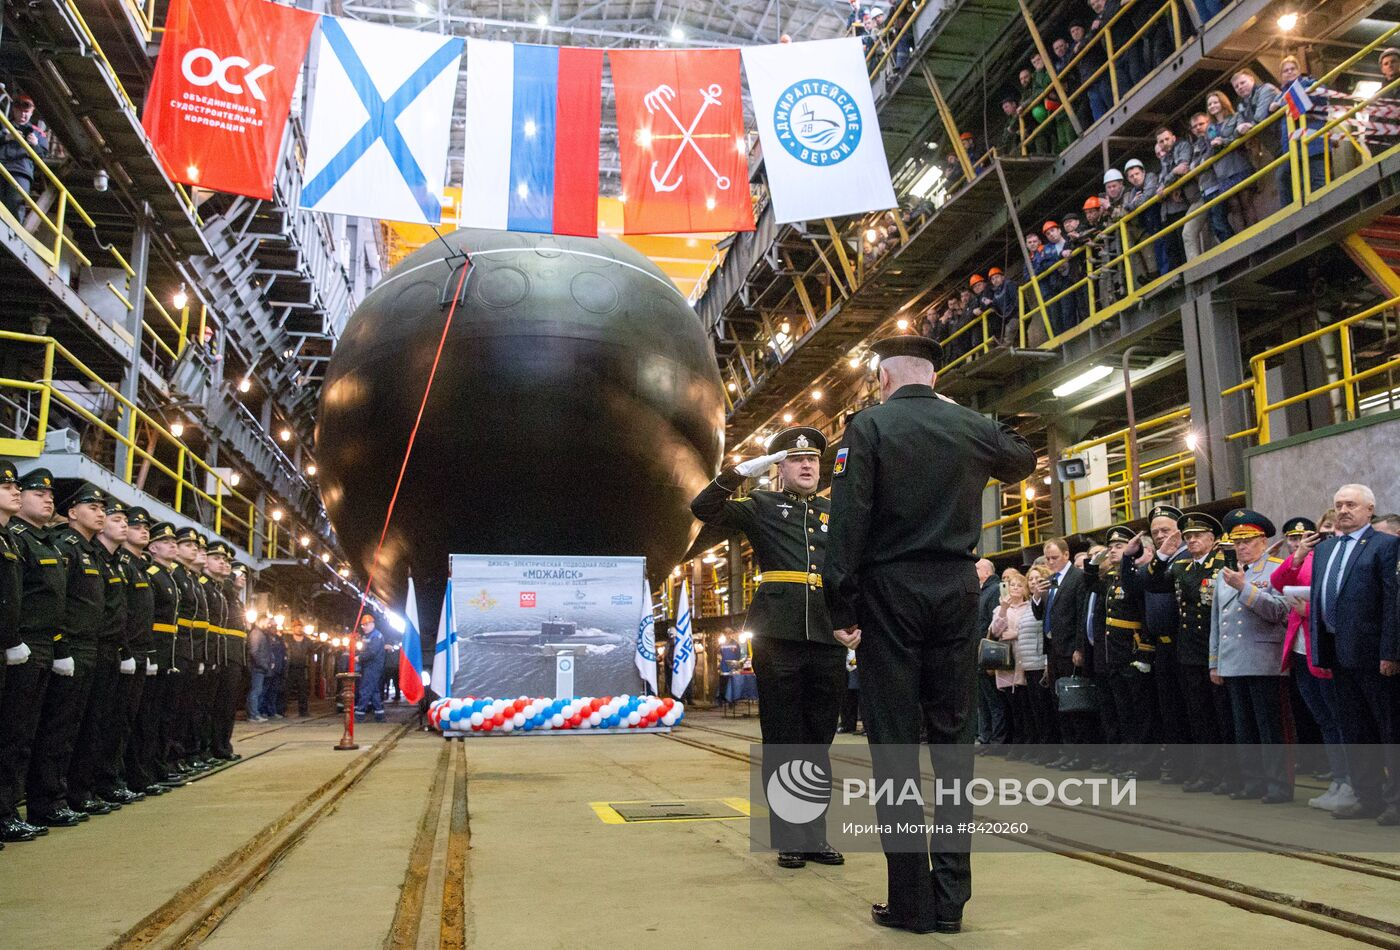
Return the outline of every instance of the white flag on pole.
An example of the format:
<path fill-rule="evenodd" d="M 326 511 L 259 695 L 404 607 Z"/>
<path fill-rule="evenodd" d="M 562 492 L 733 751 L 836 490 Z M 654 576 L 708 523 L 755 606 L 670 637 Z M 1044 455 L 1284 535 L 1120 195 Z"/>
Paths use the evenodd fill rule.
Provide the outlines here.
<path fill-rule="evenodd" d="M 777 222 L 785 223 L 895 208 L 896 204 L 860 39 L 852 37 L 808 42 L 744 47 L 741 52 L 758 126 Z"/>
<path fill-rule="evenodd" d="M 657 694 L 657 657 L 655 648 L 654 607 L 649 583 L 644 580 L 645 591 L 643 600 L 644 612 L 640 619 L 637 632 L 635 654 L 634 660 L 641 677 L 648 686 L 652 695 Z"/>
<path fill-rule="evenodd" d="M 454 649 L 456 639 L 451 616 L 452 582 L 448 580 L 437 631 L 434 656 L 431 673 L 431 689 L 439 697 L 450 697 L 453 678 L 452 666 Z"/>
<path fill-rule="evenodd" d="M 695 665 L 695 657 L 688 580 L 683 582 L 674 630 L 674 642 L 671 661 L 671 692 L 674 697 L 681 698 L 691 682 Z"/>
<path fill-rule="evenodd" d="M 309 210 L 427 224 L 440 223 L 454 98 L 465 39 L 326 16 L 320 19 L 315 77 L 310 99 L 310 122 L 300 207 Z"/>

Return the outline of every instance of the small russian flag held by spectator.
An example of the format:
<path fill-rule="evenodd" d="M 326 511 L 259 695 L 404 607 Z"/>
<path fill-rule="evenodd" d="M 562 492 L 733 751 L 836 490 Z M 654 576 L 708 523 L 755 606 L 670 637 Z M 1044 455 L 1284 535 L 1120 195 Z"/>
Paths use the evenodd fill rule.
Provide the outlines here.
<path fill-rule="evenodd" d="M 1313 103 L 1307 92 L 1301 77 L 1288 86 L 1284 92 L 1284 98 L 1290 117 L 1296 120 L 1308 113 L 1313 108 Z"/>

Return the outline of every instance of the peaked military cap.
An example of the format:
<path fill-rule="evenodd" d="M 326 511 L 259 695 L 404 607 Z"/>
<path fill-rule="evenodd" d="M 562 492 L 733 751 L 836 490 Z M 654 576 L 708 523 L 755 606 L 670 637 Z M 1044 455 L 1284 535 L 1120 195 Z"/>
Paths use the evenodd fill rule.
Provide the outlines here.
<path fill-rule="evenodd" d="M 65 508 L 70 508 L 76 505 L 88 503 L 97 503 L 106 506 L 109 497 L 100 489 L 88 482 L 84 482 L 80 487 L 66 502 Z"/>
<path fill-rule="evenodd" d="M 1276 533 L 1275 525 L 1266 517 L 1260 513 L 1250 509 L 1239 508 L 1228 511 L 1222 524 L 1232 541 L 1238 541 L 1261 537 L 1269 537 Z"/>
<path fill-rule="evenodd" d="M 19 483 L 22 490 L 53 490 L 53 475 L 47 468 L 37 468 L 28 472 L 20 478 Z"/>
<path fill-rule="evenodd" d="M 188 542 L 198 543 L 199 539 L 199 532 L 193 527 L 181 527 L 175 534 L 175 538 L 179 543 Z"/>
<path fill-rule="evenodd" d="M 152 523 L 149 513 L 145 508 L 137 506 L 133 506 L 127 509 L 128 524 L 134 526 L 148 526 Z"/>
<path fill-rule="evenodd" d="M 232 570 L 234 574 L 246 574 L 248 569 L 247 565 L 242 563 L 234 563 L 232 566 Z"/>
<path fill-rule="evenodd" d="M 1317 531 L 1317 526 L 1312 520 L 1305 517 L 1296 517 L 1290 519 L 1285 523 L 1284 532 L 1285 536 L 1298 536 Z"/>
<path fill-rule="evenodd" d="M 221 539 L 216 538 L 209 543 L 207 550 L 210 556 L 222 556 L 231 560 L 233 557 L 233 549 L 229 544 Z"/>
<path fill-rule="evenodd" d="M 0 460 L 0 484 L 19 483 L 18 471 L 14 464 L 7 460 Z"/>
<path fill-rule="evenodd" d="M 1136 537 L 1136 533 L 1126 525 L 1117 525 L 1108 530 L 1105 543 L 1110 544 L 1118 542 L 1130 543 Z"/>
<path fill-rule="evenodd" d="M 118 499 L 109 495 L 106 501 L 105 510 L 107 514 L 128 514 L 128 508 L 126 504 Z"/>
<path fill-rule="evenodd" d="M 1212 516 L 1204 512 L 1193 512 L 1184 515 L 1177 519 L 1177 527 L 1183 533 L 1194 531 L 1208 531 L 1219 537 L 1224 533 L 1220 522 Z"/>
<path fill-rule="evenodd" d="M 1178 521 L 1182 518 L 1183 513 L 1179 508 L 1166 504 L 1160 504 L 1153 507 L 1149 513 L 1149 522 L 1159 517 L 1169 517 L 1174 521 Z"/>
<path fill-rule="evenodd" d="M 150 530 L 150 541 L 155 541 L 165 539 L 174 540 L 178 540 L 176 529 L 170 522 L 161 522 L 152 526 Z"/>
<path fill-rule="evenodd" d="M 207 549 L 209 542 L 208 536 L 202 533 L 198 533 L 197 540 L 199 547 Z"/>
<path fill-rule="evenodd" d="M 870 348 L 881 360 L 902 355 L 928 361 L 937 364 L 941 355 L 941 346 L 935 341 L 919 335 L 902 334 L 875 341 Z"/>
<path fill-rule="evenodd" d="M 827 448 L 827 438 L 816 428 L 804 426 L 794 426 L 779 431 L 769 441 L 767 450 L 771 455 L 781 451 L 786 451 L 790 457 L 794 456 L 813 455 L 820 456 Z"/>

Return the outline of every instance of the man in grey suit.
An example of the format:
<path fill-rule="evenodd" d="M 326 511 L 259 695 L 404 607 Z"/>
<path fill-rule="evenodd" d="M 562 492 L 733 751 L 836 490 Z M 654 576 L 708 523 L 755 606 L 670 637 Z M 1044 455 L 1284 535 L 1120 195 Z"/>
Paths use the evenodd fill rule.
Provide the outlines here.
<path fill-rule="evenodd" d="M 1376 531 L 1369 523 L 1375 508 L 1375 494 L 1366 485 L 1342 485 L 1334 497 L 1336 535 L 1323 539 L 1315 533 L 1305 536 L 1300 546 L 1315 547 L 1309 615 L 1314 627 L 1310 647 L 1313 666 L 1331 669 L 1353 786 L 1359 802 L 1333 811 L 1334 819 L 1375 818 L 1381 825 L 1400 825 L 1400 747 L 1397 742 L 1397 675 L 1400 671 L 1400 621 L 1397 617 L 1397 555 L 1400 539 Z M 1392 779 L 1387 787 L 1382 764 L 1390 768 Z"/>
<path fill-rule="evenodd" d="M 1235 509 L 1226 514 L 1222 525 L 1236 552 L 1237 568 L 1226 567 L 1215 577 L 1209 647 L 1210 678 L 1217 685 L 1225 685 L 1229 694 L 1243 785 L 1230 794 L 1233 800 L 1256 799 L 1265 804 L 1278 804 L 1293 800 L 1293 790 L 1284 753 L 1282 654 L 1288 611 L 1286 601 L 1270 587 L 1269 577 L 1281 562 L 1266 545 L 1276 529 L 1268 518 L 1250 509 Z"/>

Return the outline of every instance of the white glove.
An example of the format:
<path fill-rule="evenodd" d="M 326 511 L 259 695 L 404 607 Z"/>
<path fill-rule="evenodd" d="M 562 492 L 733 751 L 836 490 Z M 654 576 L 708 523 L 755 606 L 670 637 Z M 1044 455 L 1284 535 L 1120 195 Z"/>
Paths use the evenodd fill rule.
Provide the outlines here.
<path fill-rule="evenodd" d="M 6 665 L 19 665 L 24 663 L 29 659 L 31 652 L 30 648 L 23 642 L 14 647 L 6 649 L 5 654 L 5 659 Z"/>
<path fill-rule="evenodd" d="M 1151 672 L 1152 668 L 1150 664 L 1143 661 L 1134 661 L 1130 665 L 1142 674 L 1148 674 Z"/>
<path fill-rule="evenodd" d="M 121 661 L 119 669 L 121 674 L 135 674 L 135 658 L 129 658 Z"/>
<path fill-rule="evenodd" d="M 789 453 L 785 450 L 774 454 L 763 456 L 737 464 L 734 471 L 746 478 L 750 478 L 765 471 L 772 465 L 784 460 Z"/>
<path fill-rule="evenodd" d="M 197 675 L 202 675 L 205 670 L 205 665 L 203 662 L 199 662 L 197 670 Z"/>
<path fill-rule="evenodd" d="M 72 656 L 67 658 L 55 659 L 52 665 L 52 671 L 57 675 L 68 677 L 74 676 L 75 672 L 75 665 Z"/>
<path fill-rule="evenodd" d="M 146 676 L 154 676 L 158 674 L 158 666 L 152 661 L 148 660 L 146 664 Z"/>

